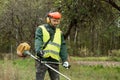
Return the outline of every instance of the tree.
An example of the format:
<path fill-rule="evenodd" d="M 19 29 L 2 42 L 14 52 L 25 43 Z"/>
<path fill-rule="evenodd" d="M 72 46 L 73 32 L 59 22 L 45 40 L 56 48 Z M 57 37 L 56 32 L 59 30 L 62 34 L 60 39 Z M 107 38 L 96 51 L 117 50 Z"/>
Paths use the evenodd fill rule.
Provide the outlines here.
<path fill-rule="evenodd" d="M 120 15 L 116 14 L 119 11 L 114 10 L 113 7 L 119 10 L 118 6 L 117 6 L 116 2 L 120 2 L 117 0 L 116 1 L 110 0 L 90 0 L 92 1 L 84 0 L 57 0 L 56 3 L 59 11 L 60 10 L 63 14 L 63 18 L 64 16 L 62 28 L 65 32 L 66 30 L 65 37 L 66 39 L 67 37 L 70 41 L 69 45 L 70 44 L 71 44 L 69 48 L 73 47 L 74 45 L 74 50 L 70 53 L 77 53 L 77 55 L 82 55 L 80 54 L 79 54 L 83 48 L 83 47 L 86 48 L 87 51 L 84 53 L 86 56 L 86 52 L 88 52 L 88 55 L 100 55 L 102 54 L 107 55 L 107 51 L 110 49 L 119 48 L 119 45 L 116 44 L 116 42 L 118 43 L 120 42 L 119 38 L 120 37 L 115 35 L 115 34 L 117 30 L 117 33 L 119 29 L 116 26 L 114 22 L 117 18 Z M 105 3 L 108 2 L 109 4 Z M 115 46 L 117 47 L 112 47 Z M 114 31 L 115 29 L 116 31 Z M 114 41 L 113 39 L 114 37 Z M 110 4 L 112 5 L 109 5 Z"/>
<path fill-rule="evenodd" d="M 5 9 L 2 12 L 0 19 L 0 24 L 1 22 L 0 27 L 1 28 L 0 32 L 3 34 L 0 36 L 2 41 L 1 43 L 1 47 L 2 47 L 6 50 L 0 50 L 2 51 L 9 52 L 10 46 L 13 45 L 14 47 L 15 50 L 16 48 L 16 46 L 20 43 L 26 41 L 32 46 L 33 49 L 34 47 L 33 48 L 34 44 L 34 36 L 36 27 L 44 22 L 44 18 L 46 14 L 46 11 L 47 13 L 49 9 L 50 10 L 52 2 L 47 0 L 46 1 L 44 0 L 39 0 L 41 1 L 35 0 L 11 0 L 5 5 Z M 8 48 L 7 51 L 5 46 L 8 46 L 9 50 Z"/>

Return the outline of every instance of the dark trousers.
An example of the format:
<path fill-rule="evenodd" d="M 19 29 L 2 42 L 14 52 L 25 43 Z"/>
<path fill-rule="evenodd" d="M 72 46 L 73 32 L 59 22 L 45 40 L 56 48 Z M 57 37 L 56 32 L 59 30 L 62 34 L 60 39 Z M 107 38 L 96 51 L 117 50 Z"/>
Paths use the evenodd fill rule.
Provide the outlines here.
<path fill-rule="evenodd" d="M 59 74 L 54 71 L 51 69 L 45 66 L 44 64 L 37 61 L 36 62 L 36 80 L 44 80 L 45 74 L 47 70 L 49 74 L 51 80 L 61 80 L 59 78 Z M 59 71 L 59 65 L 57 64 L 47 64 L 49 65 L 55 69 Z"/>

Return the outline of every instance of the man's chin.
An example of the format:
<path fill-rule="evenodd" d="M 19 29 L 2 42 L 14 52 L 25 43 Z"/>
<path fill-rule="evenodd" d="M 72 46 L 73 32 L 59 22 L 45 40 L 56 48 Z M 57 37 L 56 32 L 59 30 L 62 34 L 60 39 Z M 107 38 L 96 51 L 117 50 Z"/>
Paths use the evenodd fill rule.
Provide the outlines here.
<path fill-rule="evenodd" d="M 55 27 L 57 27 L 57 25 L 52 25 Z"/>

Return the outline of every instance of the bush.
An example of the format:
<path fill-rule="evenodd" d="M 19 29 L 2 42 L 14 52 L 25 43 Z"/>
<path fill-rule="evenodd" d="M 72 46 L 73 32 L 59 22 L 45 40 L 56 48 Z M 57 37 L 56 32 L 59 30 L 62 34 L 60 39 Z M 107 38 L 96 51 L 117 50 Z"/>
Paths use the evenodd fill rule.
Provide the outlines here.
<path fill-rule="evenodd" d="M 109 56 L 113 56 L 114 57 L 115 56 L 120 57 L 120 49 L 116 50 L 118 49 L 113 49 L 115 50 L 109 50 L 108 54 L 109 52 Z"/>

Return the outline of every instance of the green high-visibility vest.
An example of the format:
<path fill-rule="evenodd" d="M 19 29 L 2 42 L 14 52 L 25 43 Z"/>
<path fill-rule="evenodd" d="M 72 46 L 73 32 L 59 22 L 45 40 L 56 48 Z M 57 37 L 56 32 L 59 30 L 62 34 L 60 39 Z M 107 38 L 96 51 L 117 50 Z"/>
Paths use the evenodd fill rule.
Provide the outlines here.
<path fill-rule="evenodd" d="M 59 28 L 56 28 L 53 40 L 52 42 L 51 39 L 43 50 L 44 53 L 46 53 L 42 56 L 45 58 L 51 57 L 52 58 L 59 61 L 60 59 L 59 55 L 61 44 L 61 32 Z M 44 44 L 49 40 L 50 36 L 49 32 L 47 30 L 43 24 L 42 26 L 38 26 L 42 29 L 43 36 L 43 40 Z"/>

